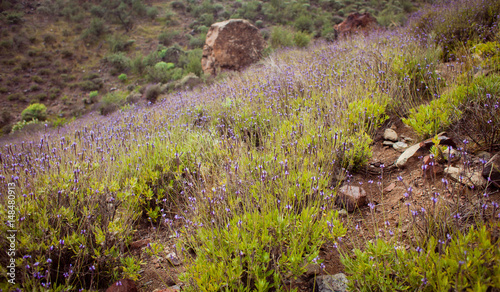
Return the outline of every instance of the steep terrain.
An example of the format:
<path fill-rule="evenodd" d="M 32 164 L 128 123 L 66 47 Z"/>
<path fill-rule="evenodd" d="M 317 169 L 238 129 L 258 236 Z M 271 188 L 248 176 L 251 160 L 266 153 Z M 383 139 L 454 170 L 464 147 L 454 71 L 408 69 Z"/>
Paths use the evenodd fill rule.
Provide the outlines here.
<path fill-rule="evenodd" d="M 496 291 L 500 289 L 500 191 L 500 131 L 500 2 L 491 0 L 463 0 L 426 7 L 412 15 L 406 27 L 347 36 L 334 42 L 317 41 L 305 48 L 283 48 L 269 54 L 257 64 L 191 90 L 163 93 L 160 85 L 147 86 L 143 94 L 152 102 L 116 107 L 114 111 L 94 112 L 56 129 L 46 127 L 3 137 L 0 152 L 0 221 L 0 248 L 9 252 L 0 256 L 0 289 L 93 291 L 136 284 L 142 292 L 163 289 L 190 291 L 326 291 L 326 285 L 334 279 L 347 279 L 350 291 L 462 291 L 467 290 Z M 114 106 L 130 92 L 113 90 L 100 105 Z M 44 115 L 44 107 L 35 104 L 23 114 L 26 118 Z"/>

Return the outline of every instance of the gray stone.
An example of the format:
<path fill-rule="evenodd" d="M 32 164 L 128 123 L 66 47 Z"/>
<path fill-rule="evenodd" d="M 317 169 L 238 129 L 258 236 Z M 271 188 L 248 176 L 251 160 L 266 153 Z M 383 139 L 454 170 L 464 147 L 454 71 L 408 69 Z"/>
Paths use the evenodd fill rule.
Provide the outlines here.
<path fill-rule="evenodd" d="M 394 142 L 390 141 L 383 141 L 383 145 L 386 146 L 390 146 L 391 148 L 394 144 Z"/>
<path fill-rule="evenodd" d="M 166 258 L 170 263 L 173 266 L 179 266 L 181 263 L 180 259 L 178 257 L 175 252 L 172 252 L 168 254 Z"/>
<path fill-rule="evenodd" d="M 322 292 L 346 292 L 348 287 L 347 286 L 348 281 L 346 276 L 342 273 L 337 273 L 339 274 L 332 275 L 328 275 L 318 276 L 316 279 L 316 285 L 318 289 L 317 291 Z"/>
<path fill-rule="evenodd" d="M 477 152 L 476 156 L 481 159 L 487 161 L 489 161 L 491 159 L 491 155 L 490 153 L 485 151 L 482 151 L 478 153 Z"/>
<path fill-rule="evenodd" d="M 408 147 L 408 145 L 404 142 L 397 142 L 393 144 L 393 148 L 399 152 L 404 152 Z"/>
<path fill-rule="evenodd" d="M 406 149 L 399 157 L 396 161 L 395 164 L 398 168 L 402 168 L 406 166 L 407 163 L 410 158 L 414 157 L 420 148 L 420 144 L 416 144 Z"/>
<path fill-rule="evenodd" d="M 460 152 L 452 148 L 448 148 L 448 146 L 443 152 L 443 158 L 446 160 L 450 162 L 455 162 L 459 160 L 461 156 Z"/>
<path fill-rule="evenodd" d="M 480 173 L 476 172 L 466 171 L 466 170 L 451 166 L 448 167 L 443 170 L 447 174 L 454 180 L 463 184 L 469 187 L 485 187 L 487 183 L 487 181 L 482 177 Z"/>
<path fill-rule="evenodd" d="M 338 211 L 338 214 L 340 217 L 344 217 L 348 215 L 348 212 L 344 209 L 342 209 Z"/>
<path fill-rule="evenodd" d="M 345 208 L 349 212 L 353 212 L 357 208 L 361 207 L 367 204 L 366 193 L 364 189 L 358 186 L 343 185 L 338 191 L 335 203 L 339 206 Z"/>
<path fill-rule="evenodd" d="M 398 134 L 392 129 L 388 128 L 386 129 L 385 130 L 383 136 L 384 140 L 394 141 L 394 142 L 398 141 Z"/>

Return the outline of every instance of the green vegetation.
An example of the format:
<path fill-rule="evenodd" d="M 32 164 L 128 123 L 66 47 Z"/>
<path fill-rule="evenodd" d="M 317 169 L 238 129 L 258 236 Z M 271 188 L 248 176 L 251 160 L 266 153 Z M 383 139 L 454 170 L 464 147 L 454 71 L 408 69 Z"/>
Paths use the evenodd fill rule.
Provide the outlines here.
<path fill-rule="evenodd" d="M 329 10 L 345 15 L 354 10 L 371 10 L 379 17 L 389 17 L 392 10 L 398 15 L 414 8 L 408 1 L 287 1 L 170 2 L 152 8 L 141 1 L 97 1 L 80 5 L 64 0 L 43 2 L 38 13 L 74 22 L 64 42 L 71 43 L 72 58 L 57 55 L 56 48 L 63 45 L 58 27 L 53 27 L 56 42 L 35 47 L 6 66 L 10 75 L 43 62 L 50 63 L 61 77 L 39 69 L 27 77 L 22 74 L 0 80 L 4 92 L 12 92 L 11 88 L 26 90 L 10 94 L 11 103 L 60 95 L 61 108 L 70 107 L 76 116 L 85 108 L 94 108 L 107 117 L 85 117 L 72 124 L 68 113 L 49 111 L 43 104 L 33 103 L 22 112 L 22 120 L 11 129 L 15 132 L 0 154 L 0 193 L 8 195 L 13 183 L 16 196 L 14 220 L 8 208 L 0 209 L 1 222 L 15 221 L 17 285 L 9 285 L 5 265 L 0 265 L 0 288 L 4 290 L 49 291 L 103 290 L 119 279 L 141 280 L 143 267 L 173 252 L 182 260 L 180 277 L 186 291 L 297 291 L 305 278 L 329 272 L 324 260 L 339 253 L 352 291 L 400 291 L 499 290 L 500 263 L 498 197 L 486 187 L 467 188 L 443 175 L 439 179 L 423 176 L 420 162 L 411 167 L 411 178 L 395 177 L 398 170 L 370 162 L 380 129 L 402 121 L 413 128 L 412 136 L 431 137 L 441 130 L 452 130 L 463 153 L 460 163 L 472 167 L 471 148 L 498 151 L 500 120 L 500 76 L 495 69 L 499 48 L 499 28 L 492 24 L 488 38 L 457 42 L 452 50 L 435 31 L 456 22 L 454 11 L 468 7 L 477 13 L 497 8 L 467 1 L 434 7 L 443 14 L 422 13 L 413 16 L 412 23 L 430 23 L 429 35 L 422 35 L 421 27 L 354 36 L 331 43 L 317 42 L 304 50 L 313 36 L 335 34 L 327 28 L 335 21 Z M 206 32 L 208 22 L 230 18 L 246 17 L 270 28 L 269 43 L 276 50 L 250 70 L 218 77 L 213 84 L 161 96 L 187 76 L 202 80 L 199 42 Z M 336 203 L 340 186 L 366 186 L 369 204 L 341 217 Z M 179 22 L 177 11 L 198 17 L 192 27 L 193 36 L 176 45 L 183 35 L 166 36 L 162 45 L 156 43 L 167 23 Z M 12 46 L 30 47 L 30 38 L 14 40 L 11 33 L 26 22 L 27 15 L 1 35 L 12 39 Z M 131 252 L 131 243 L 146 232 L 150 241 L 146 248 Z M 134 32 L 142 32 L 131 51 L 126 44 Z M 1 116 L 2 126 L 13 118 L 5 109 Z M 460 51 L 460 62 L 441 62 Z M 61 80 L 53 93 L 46 89 L 54 80 Z M 0 233 L 9 234 L 11 225 L 0 224 Z M 107 79 L 118 85 L 115 91 L 104 85 Z M 0 249 L 8 250 L 10 242 L 0 239 Z M 434 156 L 444 150 L 435 139 Z M 143 95 L 147 102 L 129 110 Z M 307 11 L 316 16 L 309 21 L 302 16 Z M 398 186 L 388 195 L 386 183 Z M 0 201 L 7 206 L 11 203 L 0 195 Z M 89 33 L 83 43 L 79 33 Z M 76 97 L 67 93 L 81 89 Z M 118 30 L 124 37 L 110 35 Z M 85 31 L 86 23 L 96 22 Z M 96 52 L 84 55 L 90 47 Z"/>
<path fill-rule="evenodd" d="M 37 103 L 35 103 L 30 105 L 22 112 L 21 116 L 24 121 L 38 120 L 42 121 L 46 119 L 47 117 L 46 111 L 47 109 L 45 105 Z"/>

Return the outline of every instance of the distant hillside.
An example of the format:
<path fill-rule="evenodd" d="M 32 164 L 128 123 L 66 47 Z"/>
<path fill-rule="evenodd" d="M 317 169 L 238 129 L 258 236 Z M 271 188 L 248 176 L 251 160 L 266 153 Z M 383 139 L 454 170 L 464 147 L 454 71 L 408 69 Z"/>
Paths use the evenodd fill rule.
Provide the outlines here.
<path fill-rule="evenodd" d="M 416 4 L 409 0 L 393 1 L 334 1 L 328 0 L 300 1 L 158 1 L 124 0 L 92 1 L 47 0 L 43 1 L 2 1 L 0 9 L 0 63 L 2 67 L 0 74 L 0 102 L 2 109 L 0 116 L 0 134 L 9 133 L 15 123 L 21 120 L 21 113 L 29 104 L 42 103 L 48 108 L 47 124 L 59 127 L 73 117 L 78 117 L 91 110 L 100 110 L 103 114 L 112 111 L 99 101 L 108 93 L 115 90 L 120 92 L 116 99 L 135 103 L 141 95 L 137 93 L 143 85 L 151 83 L 170 84 L 160 89 L 164 92 L 182 87 L 181 83 L 173 84 L 184 76 L 193 73 L 205 81 L 200 65 L 201 51 L 207 31 L 212 23 L 233 18 L 248 19 L 261 29 L 263 35 L 271 45 L 269 51 L 281 46 L 308 45 L 311 38 L 335 39 L 334 25 L 340 22 L 351 12 L 368 12 L 376 16 L 381 25 L 394 26 L 404 22 L 406 14 L 414 9 Z M 293 32 L 302 32 L 300 41 L 293 41 Z M 160 62 L 171 63 L 168 69 L 164 66 L 154 66 Z"/>

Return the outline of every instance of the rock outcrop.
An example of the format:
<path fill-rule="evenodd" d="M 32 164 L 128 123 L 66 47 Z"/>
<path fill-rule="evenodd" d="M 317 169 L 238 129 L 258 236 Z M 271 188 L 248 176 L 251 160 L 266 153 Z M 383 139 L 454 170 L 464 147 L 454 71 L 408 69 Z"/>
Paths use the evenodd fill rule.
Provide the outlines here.
<path fill-rule="evenodd" d="M 351 34 L 357 32 L 366 31 L 374 29 L 378 27 L 377 20 L 372 16 L 368 13 L 364 13 L 362 14 L 357 12 L 351 14 L 341 23 L 333 27 L 339 35 L 346 35 Z"/>
<path fill-rule="evenodd" d="M 258 29 L 247 21 L 242 19 L 232 19 L 230 20 L 213 24 L 207 34 L 206 41 L 203 49 L 202 66 L 204 73 L 215 75 L 221 70 L 239 70 L 255 62 L 261 57 L 263 49 L 266 47 L 266 43 L 262 37 Z"/>

